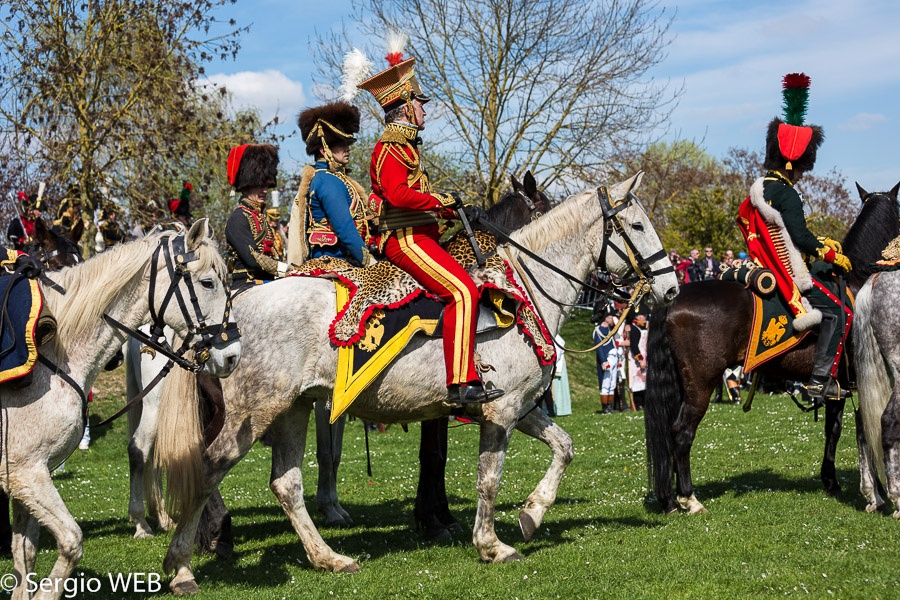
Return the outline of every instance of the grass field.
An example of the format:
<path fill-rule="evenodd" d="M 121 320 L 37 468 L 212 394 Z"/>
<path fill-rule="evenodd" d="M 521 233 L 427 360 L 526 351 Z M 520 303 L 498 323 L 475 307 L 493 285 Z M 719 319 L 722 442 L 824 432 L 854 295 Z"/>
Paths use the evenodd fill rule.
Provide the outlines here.
<path fill-rule="evenodd" d="M 357 522 L 353 529 L 322 529 L 323 536 L 334 549 L 358 560 L 363 572 L 346 576 L 312 571 L 297 538 L 267 486 L 271 452 L 259 443 L 225 480 L 221 491 L 232 512 L 236 546 L 232 561 L 196 556 L 193 563 L 203 598 L 228 599 L 333 598 L 747 598 L 751 597 L 900 598 L 900 523 L 886 516 L 867 514 L 858 487 L 853 421 L 849 406 L 837 458 L 838 476 L 845 490 L 836 497 L 824 496 L 817 476 L 823 448 L 823 424 L 798 411 L 786 396 L 759 395 L 748 415 L 733 405 L 713 405 L 701 427 L 693 450 L 694 477 L 698 496 L 711 514 L 664 516 L 646 501 L 647 483 L 642 416 L 638 413 L 599 415 L 593 356 L 568 355 L 574 414 L 557 420 L 574 438 L 576 457 L 563 479 L 558 499 L 532 542 L 522 543 L 516 520 L 517 512 L 549 463 L 549 450 L 518 432 L 513 438 L 503 475 L 496 524 L 499 538 L 515 546 L 526 559 L 516 564 L 482 565 L 467 535 L 450 546 L 424 546 L 412 529 L 412 505 L 417 477 L 418 425 L 405 434 L 398 425 L 369 436 L 374 477 L 368 478 L 362 422 L 348 423 L 339 489 L 343 505 Z M 112 593 L 107 574 L 158 573 L 171 535 L 163 533 L 150 540 L 135 540 L 127 515 L 127 462 L 124 420 L 103 431 L 95 430 L 91 451 L 75 453 L 54 480 L 85 534 L 84 557 L 76 571 L 77 581 L 102 580 L 102 590 L 67 596 L 82 598 L 140 598 L 169 595 L 166 576 L 159 593 Z M 476 506 L 475 479 L 478 427 L 469 424 L 451 429 L 447 485 L 452 508 L 462 523 L 472 524 Z M 121 369 L 99 379 L 92 422 L 112 413 L 124 402 Z M 580 313 L 563 333 L 570 347 L 588 347 L 590 326 Z M 42 531 L 37 573 L 46 575 L 56 555 L 51 536 Z M 313 448 L 308 448 L 304 477 L 307 501 L 313 508 L 317 468 Z M 2 559 L 0 573 L 11 572 L 11 560 Z"/>

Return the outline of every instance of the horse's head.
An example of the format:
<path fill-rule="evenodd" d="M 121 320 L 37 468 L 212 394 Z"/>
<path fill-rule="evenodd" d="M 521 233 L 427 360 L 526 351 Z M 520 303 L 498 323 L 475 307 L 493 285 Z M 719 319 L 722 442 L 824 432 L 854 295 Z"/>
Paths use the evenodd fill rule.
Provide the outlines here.
<path fill-rule="evenodd" d="M 898 202 L 899 183 L 889 192 L 868 192 L 857 183 L 857 189 L 862 203 L 862 207 L 859 214 L 845 236 L 843 242 L 843 253 L 850 259 L 853 269 L 847 274 L 847 283 L 857 290 L 872 272 L 871 264 L 880 259 L 882 250 L 900 233 L 900 206 Z"/>
<path fill-rule="evenodd" d="M 677 277 L 652 223 L 634 193 L 644 175 L 642 171 L 629 179 L 608 188 L 606 197 L 602 194 L 603 188 L 598 188 L 596 194 L 601 207 L 604 228 L 603 245 L 600 251 L 599 266 L 624 283 L 631 285 L 645 282 L 649 286 L 652 300 L 657 304 L 667 305 L 673 301 L 678 292 Z"/>
<path fill-rule="evenodd" d="M 525 202 L 534 217 L 540 216 L 552 207 L 552 202 L 537 186 L 536 180 L 530 170 L 525 173 L 522 184 L 520 183 L 514 175 L 510 175 L 511 183 L 513 187 L 513 192 Z"/>
<path fill-rule="evenodd" d="M 57 234 L 49 227 L 43 219 L 37 219 L 35 222 L 34 239 L 23 247 L 23 251 L 42 262 L 50 271 L 56 271 L 64 267 L 69 267 L 79 263 L 82 259 L 78 246 L 73 240 L 66 236 Z"/>
<path fill-rule="evenodd" d="M 189 230 L 177 233 L 169 232 L 161 234 L 161 251 L 154 255 L 155 277 L 151 275 L 150 303 L 152 316 L 172 328 L 179 337 L 195 347 L 195 359 L 201 354 L 209 354 L 204 363 L 204 371 L 214 376 L 225 377 L 234 370 L 240 357 L 241 347 L 232 309 L 225 262 L 219 253 L 207 220 L 201 219 L 194 223 Z"/>

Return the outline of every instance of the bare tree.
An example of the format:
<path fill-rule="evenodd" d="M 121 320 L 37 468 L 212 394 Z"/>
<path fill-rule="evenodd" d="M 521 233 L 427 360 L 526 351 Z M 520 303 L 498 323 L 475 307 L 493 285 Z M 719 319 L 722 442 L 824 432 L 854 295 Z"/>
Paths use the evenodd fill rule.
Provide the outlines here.
<path fill-rule="evenodd" d="M 465 182 L 483 191 L 492 202 L 499 198 L 509 172 L 531 169 L 545 185 L 565 189 L 579 187 L 607 161 L 614 149 L 646 141 L 647 134 L 666 121 L 675 94 L 667 94 L 666 86 L 647 78 L 647 70 L 663 60 L 671 17 L 652 0 L 362 0 L 353 16 L 358 31 L 369 40 L 383 40 L 392 28 L 410 36 L 407 54 L 418 58 L 416 72 L 425 90 L 433 97 L 428 138 L 445 155 L 453 155 L 477 181 Z M 314 49 L 323 81 L 333 85 L 337 82 L 342 51 L 354 45 L 344 33 L 320 39 Z M 433 164 L 432 169 L 443 177 L 443 163 Z M 455 188 L 466 195 L 472 193 L 457 181 Z M 367 54 L 381 57 L 382 49 Z"/>

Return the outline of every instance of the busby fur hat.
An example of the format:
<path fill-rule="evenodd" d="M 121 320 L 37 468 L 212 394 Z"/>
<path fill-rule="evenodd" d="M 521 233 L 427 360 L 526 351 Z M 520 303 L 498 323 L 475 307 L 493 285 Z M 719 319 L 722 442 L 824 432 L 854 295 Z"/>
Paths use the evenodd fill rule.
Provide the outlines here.
<path fill-rule="evenodd" d="M 323 142 L 330 147 L 350 145 L 356 141 L 354 135 L 360 131 L 360 112 L 358 108 L 346 102 L 339 101 L 304 110 L 298 115 L 298 126 L 305 142 L 307 154 L 314 156 L 323 146 Z"/>
<path fill-rule="evenodd" d="M 810 78 L 802 73 L 790 73 L 783 78 L 783 98 L 784 120 L 777 117 L 770 122 L 766 138 L 766 152 L 764 168 L 770 170 L 784 170 L 798 172 L 808 172 L 814 167 L 818 148 L 824 140 L 824 134 L 820 126 L 803 124 L 807 108 Z"/>
<path fill-rule="evenodd" d="M 228 181 L 236 190 L 241 191 L 255 187 L 275 188 L 277 184 L 278 149 L 274 146 L 267 144 L 247 144 L 231 148 L 227 161 L 227 173 Z"/>

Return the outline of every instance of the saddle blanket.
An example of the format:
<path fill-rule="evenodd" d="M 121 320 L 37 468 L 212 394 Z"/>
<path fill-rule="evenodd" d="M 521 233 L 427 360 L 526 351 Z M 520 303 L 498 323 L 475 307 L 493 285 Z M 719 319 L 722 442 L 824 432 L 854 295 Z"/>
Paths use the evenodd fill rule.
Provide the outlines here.
<path fill-rule="evenodd" d="M 338 364 L 331 413 L 333 423 L 366 388 L 399 354 L 416 333 L 440 337 L 443 305 L 426 291 L 407 273 L 387 261 L 381 261 L 366 269 L 354 267 L 345 261 L 328 257 L 309 260 L 291 275 L 324 277 L 335 280 L 337 315 L 329 327 L 329 338 L 338 349 Z M 511 269 L 502 258 L 495 254 L 489 257 L 486 266 L 469 270 L 481 292 L 482 311 L 479 317 L 478 332 L 493 328 L 507 328 L 516 323 L 534 349 L 540 363 L 544 365 L 555 363 L 555 349 L 551 335 L 537 315 L 526 295 L 514 281 Z M 454 248 L 452 241 L 447 250 Z M 483 310 L 486 304 L 491 311 Z M 487 239 L 481 249 L 489 244 Z M 460 260 L 452 250 L 451 255 Z"/>
<path fill-rule="evenodd" d="M 35 335 L 38 320 L 43 304 L 43 298 L 37 281 L 22 277 L 0 276 L 0 384 L 28 375 L 34 368 L 37 358 L 37 346 Z"/>
<path fill-rule="evenodd" d="M 754 292 L 753 297 L 753 314 L 750 337 L 743 366 L 744 373 L 749 374 L 754 369 L 774 358 L 783 354 L 799 344 L 810 331 L 796 332 L 793 327 L 793 315 L 790 311 L 785 301 L 779 293 L 764 298 Z"/>

